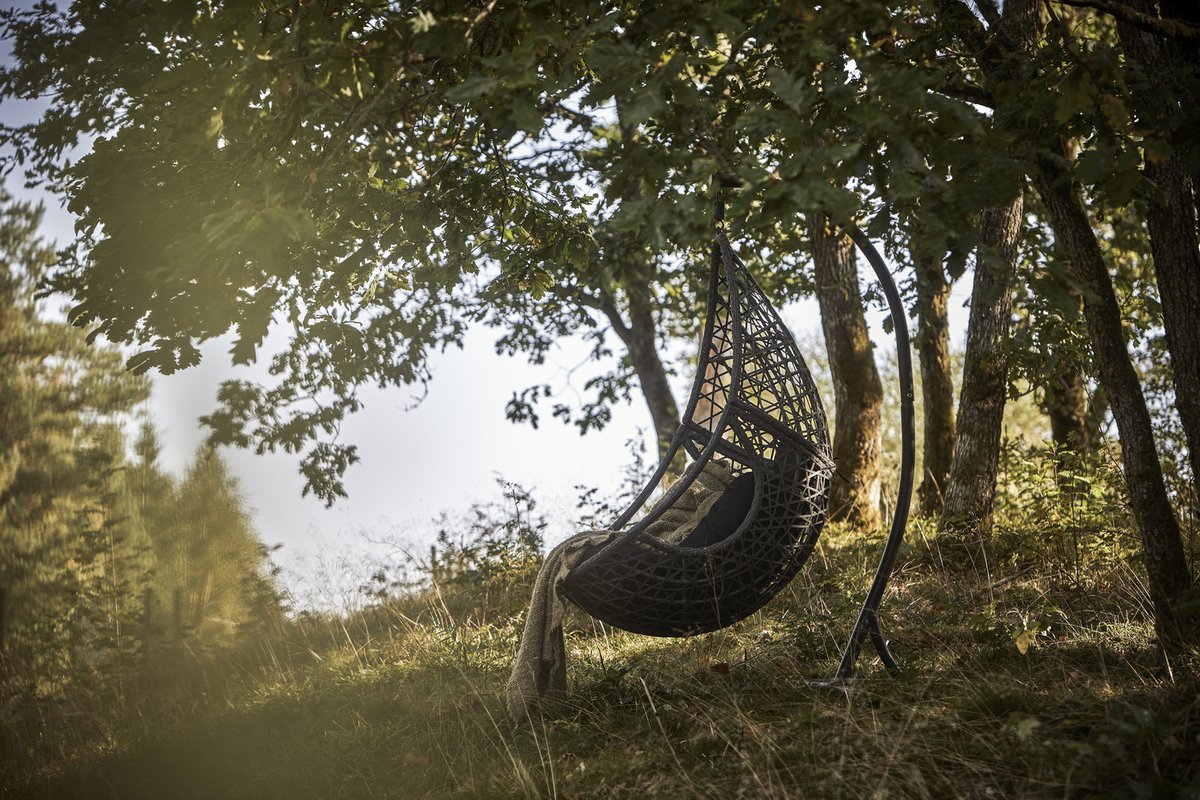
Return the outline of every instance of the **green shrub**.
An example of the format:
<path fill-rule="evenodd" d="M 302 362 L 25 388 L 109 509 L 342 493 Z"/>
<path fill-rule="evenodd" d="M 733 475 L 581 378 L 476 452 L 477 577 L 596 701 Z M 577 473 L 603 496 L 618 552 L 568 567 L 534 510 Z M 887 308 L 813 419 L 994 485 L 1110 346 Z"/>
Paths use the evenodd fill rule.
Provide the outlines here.
<path fill-rule="evenodd" d="M 543 559 L 544 536 L 548 523 L 543 515 L 535 513 L 537 504 L 529 490 L 518 484 L 497 479 L 502 491 L 502 501 L 475 502 L 462 516 L 442 515 L 438 521 L 436 542 L 430 549 L 428 561 L 413 561 L 416 571 L 426 577 L 426 589 L 437 599 L 437 604 L 455 620 L 485 623 L 496 618 L 515 615 L 523 608 Z"/>

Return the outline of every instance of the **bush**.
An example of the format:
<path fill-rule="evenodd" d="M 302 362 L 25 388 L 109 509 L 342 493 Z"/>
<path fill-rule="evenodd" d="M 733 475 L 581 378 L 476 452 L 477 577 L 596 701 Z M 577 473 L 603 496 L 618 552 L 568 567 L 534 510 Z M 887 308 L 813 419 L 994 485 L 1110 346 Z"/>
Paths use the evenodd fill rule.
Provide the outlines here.
<path fill-rule="evenodd" d="M 461 516 L 442 515 L 438 520 L 436 543 L 431 546 L 427 561 L 410 557 L 411 567 L 424 578 L 424 587 L 435 597 L 440 608 L 456 620 L 484 624 L 496 618 L 515 615 L 523 608 L 543 558 L 544 535 L 548 524 L 544 516 L 535 513 L 537 504 L 530 491 L 521 485 L 497 479 L 503 495 L 501 501 L 476 502 Z"/>
<path fill-rule="evenodd" d="M 1000 461 L 995 512 L 996 554 L 1015 566 L 1036 562 L 1076 584 L 1085 584 L 1096 566 L 1137 559 L 1139 544 L 1128 506 L 1127 491 L 1116 453 L 1109 450 L 1086 456 L 1041 445 L 1032 446 L 1020 441 L 1005 441 Z"/>

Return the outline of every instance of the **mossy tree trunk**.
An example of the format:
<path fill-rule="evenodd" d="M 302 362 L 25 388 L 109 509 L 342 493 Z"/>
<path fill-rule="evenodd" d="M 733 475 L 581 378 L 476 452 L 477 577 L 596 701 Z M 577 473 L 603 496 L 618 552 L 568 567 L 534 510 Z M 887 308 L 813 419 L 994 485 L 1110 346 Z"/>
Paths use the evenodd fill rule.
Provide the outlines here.
<path fill-rule="evenodd" d="M 915 340 L 922 382 L 923 414 L 923 474 L 918 489 L 919 507 L 923 515 L 937 514 L 942 508 L 952 461 L 956 436 L 956 427 L 948 313 L 951 283 L 947 277 L 938 253 L 929 250 L 916 241 L 911 246 L 916 279 L 917 314 L 917 333 Z"/>
<path fill-rule="evenodd" d="M 837 470 L 830 492 L 830 519 L 845 521 L 859 528 L 875 528 L 881 524 L 880 502 L 882 447 L 881 417 L 883 392 L 866 323 L 864 306 L 859 286 L 856 253 L 852 241 L 844 235 L 835 234 L 826 217 L 813 215 L 808 221 L 813 253 L 816 292 L 835 394 L 833 452 Z"/>
<path fill-rule="evenodd" d="M 1023 196 L 1019 193 L 1007 203 L 985 209 L 980 216 L 980 241 L 974 274 L 963 376 L 958 409 L 958 431 L 946 493 L 943 517 L 949 527 L 972 538 L 985 539 L 991 535 L 1001 439 L 1001 430 L 1008 383 L 1007 348 L 1012 312 L 1012 282 L 1024 217 Z"/>

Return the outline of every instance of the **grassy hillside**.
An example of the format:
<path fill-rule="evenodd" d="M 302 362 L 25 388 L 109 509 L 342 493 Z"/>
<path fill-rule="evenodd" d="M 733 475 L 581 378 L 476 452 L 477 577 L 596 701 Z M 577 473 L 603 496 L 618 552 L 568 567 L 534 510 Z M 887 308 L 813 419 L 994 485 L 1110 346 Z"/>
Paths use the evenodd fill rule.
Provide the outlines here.
<path fill-rule="evenodd" d="M 724 632 L 677 642 L 602 630 L 580 617 L 569 636 L 572 695 L 556 721 L 517 731 L 503 717 L 503 689 L 520 626 L 519 599 L 472 607 L 443 592 L 392 602 L 347 619 L 304 619 L 260 644 L 257 656 L 161 663 L 100 707 L 44 709 L 53 719 L 34 742 L 11 726 L 6 735 L 6 797 L 203 798 L 706 797 L 711 798 L 1200 797 L 1200 686 L 1182 665 L 1164 666 L 1152 645 L 1135 562 L 1081 542 L 1069 529 L 1033 556 L 1013 533 L 988 555 L 936 545 L 916 528 L 886 603 L 885 625 L 906 672 L 896 680 L 865 658 L 859 678 L 839 689 L 807 682 L 830 674 L 876 557 L 878 542 L 830 532 L 802 575 L 764 611 Z"/>

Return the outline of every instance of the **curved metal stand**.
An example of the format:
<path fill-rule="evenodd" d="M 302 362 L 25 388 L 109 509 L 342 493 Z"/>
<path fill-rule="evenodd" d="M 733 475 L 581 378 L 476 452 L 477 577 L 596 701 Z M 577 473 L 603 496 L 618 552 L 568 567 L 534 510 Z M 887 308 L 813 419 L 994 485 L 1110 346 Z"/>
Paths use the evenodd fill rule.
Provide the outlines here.
<path fill-rule="evenodd" d="M 914 478 L 915 450 L 914 399 L 911 355 L 906 314 L 899 292 L 884 260 L 863 232 L 853 225 L 847 225 L 842 228 L 851 238 L 870 263 L 886 295 L 891 313 L 896 341 L 899 378 L 901 390 L 901 421 L 902 443 L 901 471 L 896 504 L 890 531 L 878 568 L 842 656 L 833 680 L 845 680 L 851 676 L 865 638 L 868 634 L 883 664 L 894 674 L 900 671 L 883 635 L 878 618 L 878 609 L 901 547 L 908 517 Z"/>
<path fill-rule="evenodd" d="M 896 342 L 898 373 L 901 391 L 901 423 L 902 445 L 900 473 L 896 504 L 889 534 L 876 572 L 834 676 L 830 681 L 813 681 L 825 685 L 836 684 L 851 677 L 865 638 L 869 635 L 872 643 L 885 667 L 895 675 L 901 671 L 889 648 L 878 619 L 878 609 L 900 551 L 908 519 L 914 480 L 915 460 L 914 390 L 911 351 L 906 312 L 898 289 L 884 260 L 865 234 L 853 224 L 845 224 L 840 230 L 849 236 L 871 265 L 886 296 L 891 314 Z M 736 188 L 742 185 L 737 176 L 721 174 L 714 177 L 720 188 Z M 724 220 L 724 204 L 719 189 L 717 194 L 716 221 Z"/>

